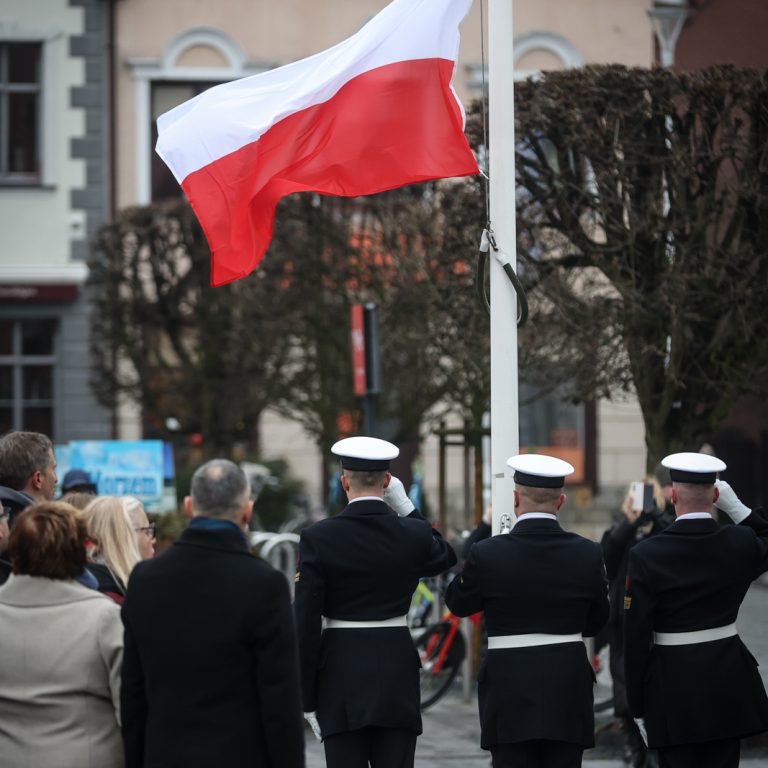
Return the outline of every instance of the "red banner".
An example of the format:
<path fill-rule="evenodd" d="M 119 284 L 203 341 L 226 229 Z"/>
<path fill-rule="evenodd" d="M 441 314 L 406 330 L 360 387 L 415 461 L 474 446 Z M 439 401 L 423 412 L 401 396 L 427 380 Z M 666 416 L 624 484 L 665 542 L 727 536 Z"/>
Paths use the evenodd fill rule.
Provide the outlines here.
<path fill-rule="evenodd" d="M 365 396 L 367 392 L 365 356 L 365 345 L 363 311 L 363 304 L 354 304 L 351 308 L 351 313 L 350 320 L 352 353 L 354 394 L 357 396 Z"/>

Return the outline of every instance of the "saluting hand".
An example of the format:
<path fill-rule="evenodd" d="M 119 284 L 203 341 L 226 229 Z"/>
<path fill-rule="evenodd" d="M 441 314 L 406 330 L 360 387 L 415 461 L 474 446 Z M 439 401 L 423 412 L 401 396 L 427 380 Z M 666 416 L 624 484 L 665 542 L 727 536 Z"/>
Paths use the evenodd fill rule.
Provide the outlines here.
<path fill-rule="evenodd" d="M 399 516 L 403 517 L 412 513 L 416 509 L 407 494 L 403 484 L 397 477 L 391 475 L 389 485 L 384 489 L 383 498 L 384 502 L 394 510 Z"/>
<path fill-rule="evenodd" d="M 726 513 L 733 522 L 737 524 L 741 522 L 751 514 L 751 509 L 741 502 L 735 492 L 726 481 L 716 480 L 715 486 L 719 494 L 715 504 L 716 507 Z"/>

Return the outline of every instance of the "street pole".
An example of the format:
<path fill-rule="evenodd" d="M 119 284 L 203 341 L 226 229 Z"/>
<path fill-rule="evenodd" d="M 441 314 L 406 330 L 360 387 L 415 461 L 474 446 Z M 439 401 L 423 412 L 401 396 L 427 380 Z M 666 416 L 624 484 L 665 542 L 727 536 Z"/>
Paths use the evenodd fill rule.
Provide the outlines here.
<path fill-rule="evenodd" d="M 517 325 L 517 307 L 516 294 L 503 268 L 504 262 L 516 269 L 515 125 L 514 116 L 513 0 L 489 0 L 488 31 L 489 49 L 489 159 L 490 217 L 498 252 L 491 251 L 490 267 L 491 323 L 491 455 L 493 534 L 499 534 L 502 514 L 514 520 L 514 484 L 506 466 L 506 460 L 519 452 Z"/>

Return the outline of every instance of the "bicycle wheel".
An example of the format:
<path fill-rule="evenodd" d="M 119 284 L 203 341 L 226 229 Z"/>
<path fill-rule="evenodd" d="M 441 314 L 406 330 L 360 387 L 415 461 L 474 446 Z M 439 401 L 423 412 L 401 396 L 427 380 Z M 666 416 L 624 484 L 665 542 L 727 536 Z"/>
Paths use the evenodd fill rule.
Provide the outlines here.
<path fill-rule="evenodd" d="M 448 689 L 456 676 L 465 655 L 465 641 L 460 629 L 455 632 L 441 664 L 437 665 L 440 655 L 449 635 L 451 624 L 446 621 L 430 626 L 414 641 L 420 656 L 422 666 L 420 671 L 421 709 L 425 709 L 440 699 Z"/>

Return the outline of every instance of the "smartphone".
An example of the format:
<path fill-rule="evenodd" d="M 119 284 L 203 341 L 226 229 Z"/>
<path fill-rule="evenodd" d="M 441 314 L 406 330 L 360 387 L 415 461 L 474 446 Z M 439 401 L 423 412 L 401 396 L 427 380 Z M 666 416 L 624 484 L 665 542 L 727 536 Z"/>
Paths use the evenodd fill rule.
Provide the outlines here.
<path fill-rule="evenodd" d="M 649 511 L 653 505 L 653 484 L 637 481 L 631 483 L 631 489 L 630 493 L 632 502 L 632 511 L 641 512 Z"/>

